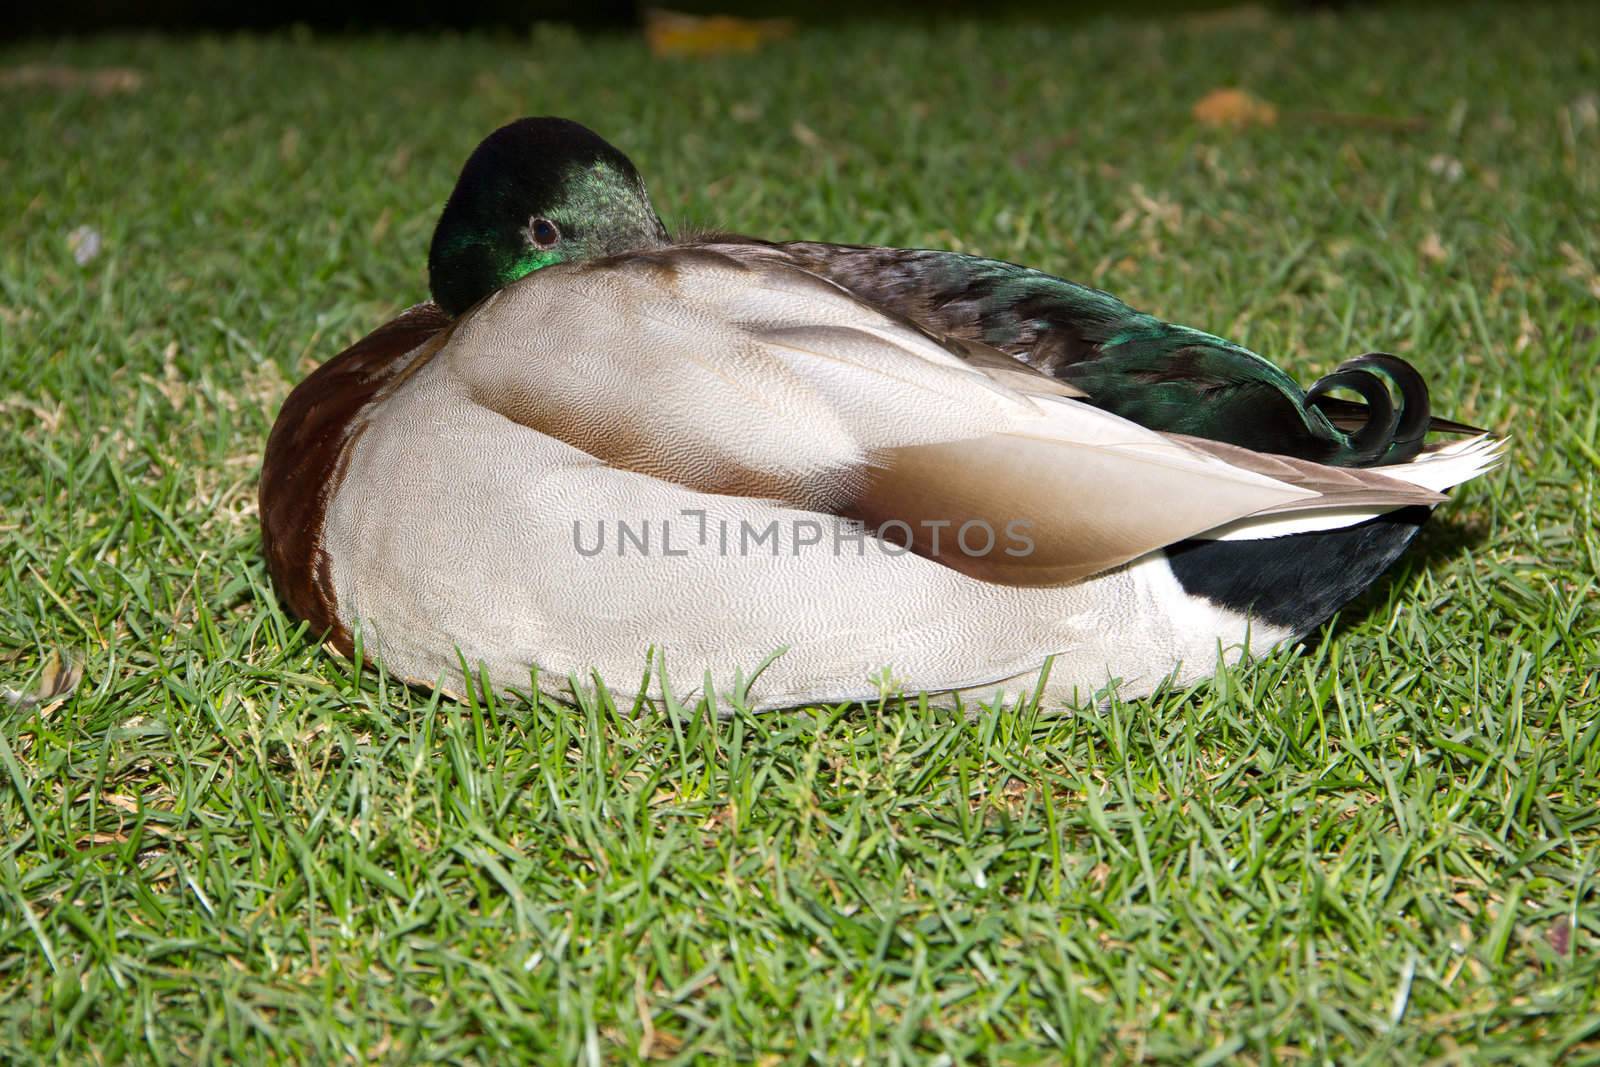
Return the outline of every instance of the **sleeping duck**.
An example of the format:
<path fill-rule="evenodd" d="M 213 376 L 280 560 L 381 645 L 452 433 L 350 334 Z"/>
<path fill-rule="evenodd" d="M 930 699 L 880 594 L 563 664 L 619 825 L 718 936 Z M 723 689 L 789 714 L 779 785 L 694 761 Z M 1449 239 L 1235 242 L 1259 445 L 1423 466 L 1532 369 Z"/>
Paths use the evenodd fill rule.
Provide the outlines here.
<path fill-rule="evenodd" d="M 1219 662 L 1259 653 L 1309 632 L 1389 567 L 1448 489 L 1493 467 L 1502 448 L 1491 436 L 1430 416 L 1424 382 L 1403 360 L 1377 354 L 1351 361 L 1307 391 L 1249 350 L 1136 312 L 1107 294 L 1015 265 L 944 252 L 667 235 L 630 160 L 582 125 L 545 117 L 500 128 L 471 154 L 439 220 L 428 259 L 433 302 L 412 307 L 316 370 L 289 395 L 269 438 L 259 494 L 264 546 L 272 577 L 287 606 L 345 655 L 363 654 L 410 681 L 460 693 L 469 675 L 502 690 L 571 691 L 602 680 L 620 700 L 704 691 L 757 709 L 876 698 L 888 688 L 985 698 L 1039 692 L 1050 702 L 1087 700 L 1114 684 L 1129 697 L 1208 676 Z"/>

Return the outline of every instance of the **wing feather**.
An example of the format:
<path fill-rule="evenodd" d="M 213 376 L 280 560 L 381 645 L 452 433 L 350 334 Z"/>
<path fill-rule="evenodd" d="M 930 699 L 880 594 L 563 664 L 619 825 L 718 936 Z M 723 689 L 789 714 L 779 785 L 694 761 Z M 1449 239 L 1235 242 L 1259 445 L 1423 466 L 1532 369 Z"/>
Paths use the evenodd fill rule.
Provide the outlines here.
<path fill-rule="evenodd" d="M 696 492 L 756 496 L 860 519 L 876 530 L 890 524 L 917 553 L 983 580 L 1032 585 L 1072 582 L 1206 530 L 1256 515 L 1437 501 L 1437 494 L 1414 485 L 1157 433 L 1072 398 L 1073 390 L 972 341 L 953 342 L 875 308 L 768 248 L 698 246 L 544 269 L 508 287 L 458 326 L 444 352 L 459 383 L 478 403 L 540 433 L 558 438 L 617 468 L 668 480 Z"/>

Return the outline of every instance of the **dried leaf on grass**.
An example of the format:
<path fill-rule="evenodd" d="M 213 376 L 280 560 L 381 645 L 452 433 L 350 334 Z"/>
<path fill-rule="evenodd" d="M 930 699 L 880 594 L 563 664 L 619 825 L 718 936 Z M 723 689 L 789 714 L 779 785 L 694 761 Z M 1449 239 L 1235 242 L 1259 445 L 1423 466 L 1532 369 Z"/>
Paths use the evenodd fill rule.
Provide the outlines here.
<path fill-rule="evenodd" d="M 1272 126 L 1278 121 L 1278 111 L 1275 106 L 1241 89 L 1227 88 L 1212 90 L 1193 105 L 1192 117 L 1203 125 L 1240 127 L 1255 125 Z"/>
<path fill-rule="evenodd" d="M 136 69 L 124 67 L 82 68 L 64 65 L 28 64 L 0 70 L 0 87 L 32 88 L 39 87 L 65 91 L 82 89 L 101 96 L 135 92 L 143 87 L 144 74 Z"/>
<path fill-rule="evenodd" d="M 64 653 L 54 650 L 45 664 L 35 691 L 32 695 L 8 688 L 0 688 L 0 700 L 18 710 L 30 710 L 37 707 L 48 709 L 60 704 L 72 695 L 81 680 L 81 669 Z"/>
<path fill-rule="evenodd" d="M 83 225 L 75 228 L 67 235 L 67 243 L 76 263 L 80 266 L 85 266 L 98 256 L 103 246 L 103 240 L 100 233 L 94 227 Z"/>
<path fill-rule="evenodd" d="M 644 12 L 644 33 L 651 52 L 658 56 L 702 56 L 753 52 L 766 43 L 788 37 L 793 31 L 796 23 L 790 18 L 749 19 L 726 15 L 700 16 L 651 7 Z"/>
<path fill-rule="evenodd" d="M 1418 245 L 1418 251 L 1420 255 L 1432 262 L 1441 262 L 1448 258 L 1449 253 L 1437 232 L 1429 232 Z"/>
<path fill-rule="evenodd" d="M 1452 183 L 1459 181 L 1463 176 L 1465 172 L 1464 166 L 1458 158 L 1441 153 L 1437 153 L 1430 158 L 1427 165 L 1429 172 Z"/>
<path fill-rule="evenodd" d="M 819 148 L 823 142 L 822 137 L 804 123 L 797 119 L 791 124 L 790 131 L 797 141 L 808 148 Z"/>
<path fill-rule="evenodd" d="M 1243 128 L 1250 126 L 1275 126 L 1281 119 L 1286 123 L 1298 125 L 1320 125 L 1367 129 L 1397 133 L 1408 133 L 1426 128 L 1428 121 L 1423 117 L 1374 115 L 1318 110 L 1303 110 L 1281 113 L 1275 105 L 1242 89 L 1224 88 L 1210 91 L 1192 106 L 1192 117 L 1196 122 L 1213 127 Z"/>

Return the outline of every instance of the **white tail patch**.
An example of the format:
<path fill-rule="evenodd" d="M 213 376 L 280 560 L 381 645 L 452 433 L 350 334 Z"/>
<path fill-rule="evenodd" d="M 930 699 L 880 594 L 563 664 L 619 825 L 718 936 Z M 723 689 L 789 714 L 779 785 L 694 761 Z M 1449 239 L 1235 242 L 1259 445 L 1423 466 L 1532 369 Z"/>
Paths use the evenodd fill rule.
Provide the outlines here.
<path fill-rule="evenodd" d="M 1509 440 L 1483 434 L 1425 452 L 1407 463 L 1380 468 L 1382 474 L 1422 487 L 1441 492 L 1470 480 L 1499 466 L 1503 461 L 1509 445 Z"/>
<path fill-rule="evenodd" d="M 1508 440 L 1485 434 L 1428 450 L 1407 463 L 1375 468 L 1385 476 L 1437 492 L 1442 492 L 1492 470 L 1503 462 L 1508 445 Z M 1264 539 L 1348 527 L 1368 520 L 1395 509 L 1382 507 L 1343 507 L 1240 519 L 1197 535 L 1199 539 L 1228 541 Z"/>

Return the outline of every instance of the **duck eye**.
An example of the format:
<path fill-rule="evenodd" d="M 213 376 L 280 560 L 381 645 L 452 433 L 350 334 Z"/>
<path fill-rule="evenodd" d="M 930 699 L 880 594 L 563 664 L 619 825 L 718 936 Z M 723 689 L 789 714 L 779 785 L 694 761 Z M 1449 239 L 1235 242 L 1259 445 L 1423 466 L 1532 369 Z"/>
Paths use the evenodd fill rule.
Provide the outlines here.
<path fill-rule="evenodd" d="M 531 220 L 528 232 L 533 243 L 541 248 L 548 248 L 559 242 L 561 234 L 556 224 L 547 218 L 540 217 Z"/>

